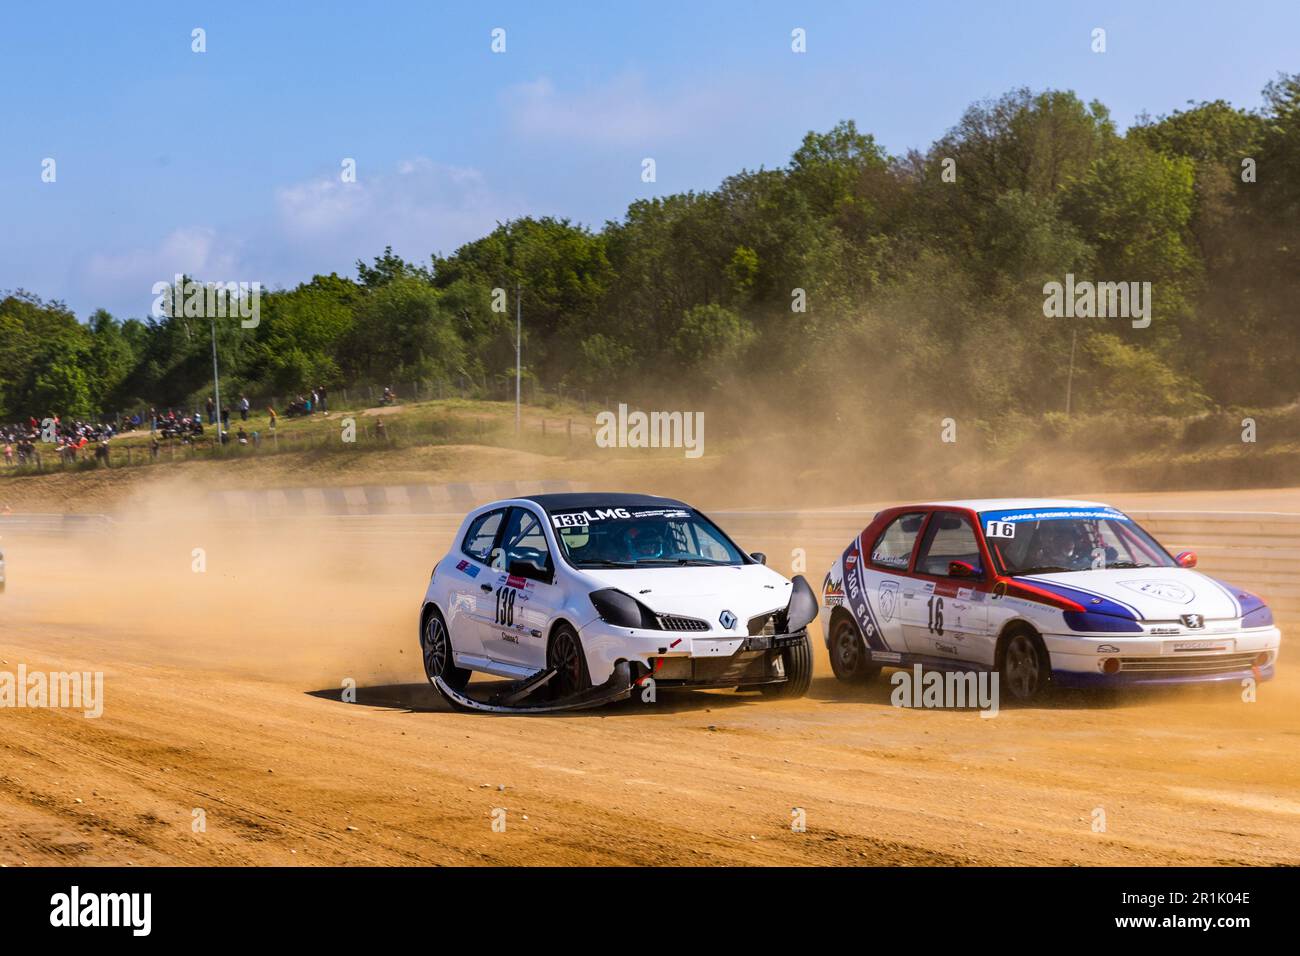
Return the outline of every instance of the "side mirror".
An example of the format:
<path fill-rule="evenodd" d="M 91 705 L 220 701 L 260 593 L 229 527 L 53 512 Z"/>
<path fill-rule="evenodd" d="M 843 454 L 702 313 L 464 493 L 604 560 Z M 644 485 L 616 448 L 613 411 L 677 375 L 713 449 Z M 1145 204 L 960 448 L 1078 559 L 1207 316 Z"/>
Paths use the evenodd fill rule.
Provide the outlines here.
<path fill-rule="evenodd" d="M 766 565 L 767 557 L 765 553 L 761 552 L 754 552 L 749 555 L 753 560 L 763 565 Z"/>
<path fill-rule="evenodd" d="M 508 566 L 508 574 L 512 576 L 521 577 L 549 584 L 552 575 L 544 568 L 539 568 L 535 563 L 519 560 L 511 560 Z"/>
<path fill-rule="evenodd" d="M 1191 551 L 1186 551 L 1179 553 L 1176 557 L 1176 561 L 1179 566 L 1185 568 L 1195 568 L 1197 565 L 1197 556 L 1195 552 Z"/>
<path fill-rule="evenodd" d="M 974 566 L 968 562 L 957 560 L 949 561 L 949 568 L 948 573 L 950 577 L 965 578 L 976 578 L 980 576 L 980 571 Z"/>

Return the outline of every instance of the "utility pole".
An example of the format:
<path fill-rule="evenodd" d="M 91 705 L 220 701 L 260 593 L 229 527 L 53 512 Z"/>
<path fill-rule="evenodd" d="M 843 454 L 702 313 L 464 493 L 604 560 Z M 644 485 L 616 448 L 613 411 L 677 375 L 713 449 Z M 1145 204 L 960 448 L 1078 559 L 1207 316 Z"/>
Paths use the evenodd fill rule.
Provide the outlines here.
<path fill-rule="evenodd" d="M 521 338 L 522 321 L 521 300 L 521 285 L 517 280 L 516 295 L 517 317 L 516 342 L 515 346 L 516 356 L 516 436 L 520 435 L 521 431 Z"/>
<path fill-rule="evenodd" d="M 211 317 L 212 352 L 214 375 L 214 394 L 216 417 L 217 437 L 218 445 L 223 445 L 222 430 L 221 404 L 219 386 L 219 377 L 217 351 L 215 317 Z"/>
<path fill-rule="evenodd" d="M 1075 348 L 1077 336 L 1077 326 L 1072 331 L 1071 347 L 1069 364 L 1067 376 L 1066 414 L 1067 420 L 1071 414 L 1072 394 L 1072 381 L 1075 356 Z"/>

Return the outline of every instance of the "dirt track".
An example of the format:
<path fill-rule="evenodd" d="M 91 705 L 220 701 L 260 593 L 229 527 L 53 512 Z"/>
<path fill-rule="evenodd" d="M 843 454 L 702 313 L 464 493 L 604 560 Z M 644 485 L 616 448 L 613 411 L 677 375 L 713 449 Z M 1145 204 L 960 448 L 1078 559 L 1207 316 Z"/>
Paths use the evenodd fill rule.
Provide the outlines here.
<path fill-rule="evenodd" d="M 505 718 L 449 713 L 422 679 L 413 625 L 416 602 L 441 541 L 319 535 L 310 540 L 239 535 L 173 522 L 115 539 L 6 542 L 11 585 L 0 606 L 0 669 L 104 671 L 105 713 L 96 720 L 68 710 L 0 709 L 0 863 L 7 864 L 906 864 L 1300 864 L 1300 669 L 1285 652 L 1278 679 L 1261 687 L 1258 703 L 1243 704 L 1237 689 L 1144 693 L 1113 703 L 1087 695 L 1060 695 L 1044 707 L 1002 711 L 998 717 L 893 708 L 885 681 L 855 692 L 834 681 L 819 642 L 818 676 L 807 699 L 781 703 L 729 692 L 697 692 L 558 718 Z M 342 703 L 339 689 L 349 677 L 358 685 L 357 703 Z M 807 811 L 807 833 L 790 831 L 794 807 Z M 194 547 L 206 548 L 207 572 L 191 572 Z M 506 832 L 492 832 L 493 808 L 506 808 Z M 192 832 L 193 810 L 206 813 L 206 832 Z M 1094 809 L 1105 812 L 1106 833 L 1093 832 Z M 815 577 L 830 555 L 809 555 Z"/>

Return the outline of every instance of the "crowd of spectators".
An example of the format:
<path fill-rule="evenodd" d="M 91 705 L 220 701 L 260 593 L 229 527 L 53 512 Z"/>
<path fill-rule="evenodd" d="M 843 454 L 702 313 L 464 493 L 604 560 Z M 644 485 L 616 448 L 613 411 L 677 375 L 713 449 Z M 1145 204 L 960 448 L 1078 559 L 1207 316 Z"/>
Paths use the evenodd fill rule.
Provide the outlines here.
<path fill-rule="evenodd" d="M 175 440 L 183 444 L 195 443 L 204 437 L 207 427 L 216 426 L 215 437 L 223 443 L 258 444 L 261 435 L 255 430 L 250 433 L 242 423 L 248 422 L 253 403 L 242 393 L 236 405 L 241 423 L 233 436 L 229 430 L 231 410 L 225 403 L 219 411 L 214 397 L 208 396 L 202 409 L 150 408 L 147 413 L 125 414 L 101 422 L 67 421 L 52 415 L 40 420 L 32 416 L 27 421 L 0 425 L 0 444 L 6 465 L 17 466 L 30 464 L 40 466 L 43 456 L 51 456 L 64 462 L 73 462 L 89 456 L 107 462 L 110 439 L 117 435 L 148 428 L 152 434 L 151 451 L 156 458 L 162 442 Z M 319 386 L 306 395 L 300 395 L 287 406 L 286 414 L 307 416 L 328 411 L 326 387 Z M 278 418 L 276 410 L 269 404 L 266 409 L 270 430 L 274 432 Z"/>
<path fill-rule="evenodd" d="M 40 464 L 43 455 L 50 455 L 65 461 L 75 461 L 84 454 L 106 459 L 109 439 L 125 430 L 132 430 L 139 425 L 138 415 L 135 420 L 125 417 L 116 421 L 88 422 L 79 420 L 65 421 L 55 415 L 39 421 L 33 417 L 24 422 L 0 425 L 0 440 L 6 465 Z"/>

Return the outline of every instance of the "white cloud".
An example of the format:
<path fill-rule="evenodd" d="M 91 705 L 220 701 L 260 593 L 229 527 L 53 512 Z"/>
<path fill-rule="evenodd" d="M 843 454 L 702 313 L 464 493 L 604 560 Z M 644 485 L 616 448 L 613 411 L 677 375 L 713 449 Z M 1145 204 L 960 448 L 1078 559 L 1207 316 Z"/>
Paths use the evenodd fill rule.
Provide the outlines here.
<path fill-rule="evenodd" d="M 715 87 L 670 91 L 648 89 L 639 74 L 623 74 L 602 88 L 578 92 L 560 92 L 548 77 L 512 86 L 502 96 L 514 132 L 527 137 L 604 146 L 649 145 L 700 133 L 702 128 L 723 118 L 734 120 L 737 100 Z"/>
<path fill-rule="evenodd" d="M 132 303 L 131 314 L 145 314 L 153 303 L 153 284 L 162 281 L 171 282 L 178 273 L 210 281 L 252 280 L 241 260 L 240 242 L 209 227 L 185 226 L 173 230 L 154 246 L 131 249 L 118 253 L 94 253 L 87 262 L 82 286 L 95 301 Z"/>
<path fill-rule="evenodd" d="M 401 256 L 425 264 L 433 252 L 451 253 L 457 246 L 490 232 L 498 222 L 527 213 L 524 205 L 493 190 L 477 170 L 439 164 L 421 156 L 399 162 L 392 170 L 372 173 L 360 165 L 356 183 L 343 183 L 338 175 L 312 178 L 277 189 L 270 199 L 269 214 L 249 227 L 189 225 L 174 228 L 158 243 L 113 253 L 95 253 L 84 264 L 78 284 L 83 298 L 107 304 L 121 315 L 146 315 L 153 301 L 152 286 L 181 272 L 204 281 L 258 281 L 265 288 L 292 287 L 318 273 L 353 274 L 355 260 L 373 258 L 389 245 Z"/>
<path fill-rule="evenodd" d="M 239 258 L 237 247 L 223 240 L 213 228 L 189 226 L 175 229 L 154 247 L 130 250 L 120 253 L 97 253 L 91 256 L 87 266 L 87 276 L 91 281 L 113 283 L 126 279 L 146 277 L 169 278 L 179 271 L 196 276 L 237 270 Z"/>
<path fill-rule="evenodd" d="M 312 179 L 276 190 L 275 201 L 277 229 L 290 241 L 318 247 L 346 246 L 351 257 L 376 255 L 388 243 L 405 256 L 424 259 L 434 251 L 450 252 L 454 247 L 491 230 L 497 221 L 521 213 L 517 205 L 491 190 L 479 171 L 436 163 L 423 157 L 400 161 L 394 171 L 371 174 L 360 164 L 356 183 L 344 183 L 338 175 Z"/>

